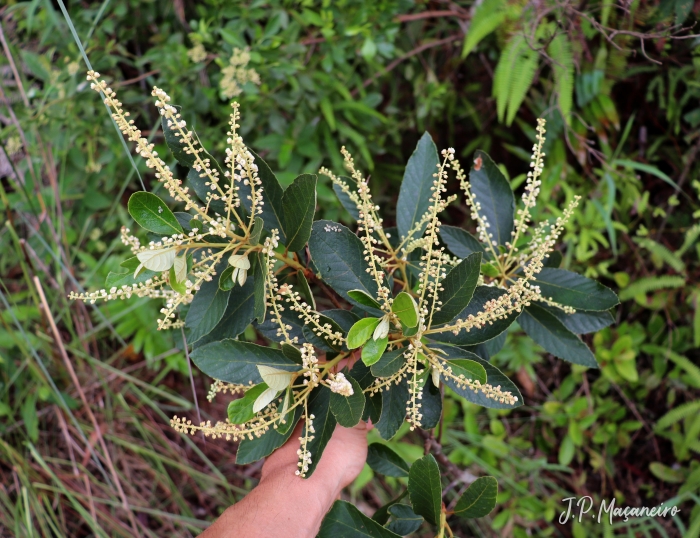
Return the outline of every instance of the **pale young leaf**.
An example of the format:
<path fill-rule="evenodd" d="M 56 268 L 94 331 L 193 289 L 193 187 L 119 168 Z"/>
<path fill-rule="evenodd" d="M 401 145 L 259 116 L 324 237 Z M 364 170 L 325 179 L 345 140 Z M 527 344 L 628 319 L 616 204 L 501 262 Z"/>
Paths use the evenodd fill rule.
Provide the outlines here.
<path fill-rule="evenodd" d="M 185 255 L 180 257 L 175 257 L 173 266 L 176 280 L 178 283 L 182 282 L 186 279 L 187 275 L 187 259 Z"/>
<path fill-rule="evenodd" d="M 139 272 L 142 266 L 150 270 L 160 272 L 168 270 L 173 266 L 176 255 L 175 249 L 171 248 L 170 249 L 148 250 L 138 253 L 137 257 L 140 263 L 135 272 L 135 278 Z"/>
<path fill-rule="evenodd" d="M 265 365 L 257 365 L 258 370 L 263 380 L 271 389 L 275 389 L 275 391 L 279 391 L 283 390 L 290 385 L 293 376 L 292 372 L 281 370 Z"/>
<path fill-rule="evenodd" d="M 269 387 L 261 393 L 255 401 L 253 407 L 253 411 L 256 413 L 260 411 L 266 407 L 276 396 L 279 391 L 273 387 Z"/>

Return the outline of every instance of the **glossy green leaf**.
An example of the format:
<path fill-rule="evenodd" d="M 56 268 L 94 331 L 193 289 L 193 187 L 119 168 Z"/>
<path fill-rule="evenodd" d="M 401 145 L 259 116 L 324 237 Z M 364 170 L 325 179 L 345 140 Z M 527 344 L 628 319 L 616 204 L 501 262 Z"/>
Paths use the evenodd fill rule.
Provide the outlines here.
<path fill-rule="evenodd" d="M 455 345 L 466 346 L 475 345 L 490 340 L 505 331 L 518 317 L 521 313 L 514 311 L 502 319 L 498 319 L 489 324 L 479 329 L 473 328 L 468 331 L 462 329 L 456 336 L 450 331 L 442 333 L 432 333 L 426 336 L 434 340 Z M 455 319 L 465 319 L 470 315 L 475 315 L 482 310 L 487 301 L 493 300 L 506 293 L 505 291 L 494 287 L 486 286 L 477 286 L 474 292 L 472 299 L 469 304 Z"/>
<path fill-rule="evenodd" d="M 565 327 L 575 334 L 587 334 L 596 332 L 612 324 L 615 319 L 610 311 L 588 311 L 578 310 L 573 314 L 567 314 L 558 308 L 549 306 L 540 302 L 536 302 L 535 304 L 545 309 L 563 323 Z"/>
<path fill-rule="evenodd" d="M 152 193 L 140 191 L 131 195 L 128 202 L 128 210 L 133 219 L 143 228 L 154 233 L 169 237 L 174 234 L 179 234 L 183 233 L 182 227 L 173 213 L 161 199 Z"/>
<path fill-rule="evenodd" d="M 185 320 L 186 326 L 190 330 L 188 338 L 188 343 L 193 343 L 211 332 L 218 324 L 226 311 L 230 296 L 232 290 L 224 291 L 219 287 L 218 279 L 215 278 L 210 281 L 203 283 L 195 295 L 191 303 Z"/>
<path fill-rule="evenodd" d="M 253 405 L 256 400 L 268 387 L 266 383 L 261 383 L 249 389 L 245 393 L 242 397 L 230 402 L 228 406 L 227 412 L 229 420 L 232 424 L 242 424 L 254 418 L 255 414 L 253 410 Z"/>
<path fill-rule="evenodd" d="M 396 373 L 406 361 L 404 354 L 407 348 L 400 348 L 384 353 L 377 362 L 371 365 L 371 372 L 376 377 L 390 377 Z"/>
<path fill-rule="evenodd" d="M 497 368 L 485 360 L 473 353 L 457 347 L 442 345 L 432 345 L 445 353 L 444 358 L 452 361 L 466 358 L 481 365 L 486 372 L 487 382 L 493 386 L 500 386 L 502 391 L 511 393 L 517 400 L 515 404 L 503 403 L 497 401 L 486 397 L 482 392 L 476 392 L 466 389 L 458 394 L 469 401 L 483 407 L 498 409 L 511 409 L 523 405 L 523 398 L 517 386 L 505 375 Z"/>
<path fill-rule="evenodd" d="M 407 379 L 403 378 L 398 385 L 392 384 L 390 390 L 384 390 L 381 394 L 381 411 L 379 420 L 375 425 L 377 431 L 383 439 L 388 440 L 392 438 L 396 433 L 405 420 L 406 412 L 406 403 L 409 397 Z"/>
<path fill-rule="evenodd" d="M 349 195 L 337 184 L 333 182 L 333 189 L 342 205 L 348 212 L 356 222 L 359 218 L 359 211 L 356 204 L 352 200 Z M 353 178 L 345 176 L 339 176 L 339 179 L 346 183 L 350 191 L 356 193 L 357 189 L 357 183 Z"/>
<path fill-rule="evenodd" d="M 452 254 L 463 259 L 476 252 L 484 252 L 485 250 L 482 244 L 471 234 L 462 228 L 445 225 L 441 225 L 439 233 L 440 237 Z"/>
<path fill-rule="evenodd" d="M 309 443 L 308 448 L 312 456 L 312 461 L 306 474 L 306 478 L 310 477 L 316 468 L 329 441 L 335 429 L 337 422 L 330 408 L 330 399 L 331 393 L 330 389 L 324 386 L 318 386 L 309 397 L 308 404 L 308 411 L 310 415 L 314 415 L 313 425 L 314 429 L 313 436 L 313 440 Z M 305 435 L 306 425 L 301 435 Z"/>
<path fill-rule="evenodd" d="M 234 269 L 232 266 L 229 266 L 219 275 L 218 280 L 218 284 L 221 291 L 230 291 L 234 286 L 234 282 L 232 276 Z"/>
<path fill-rule="evenodd" d="M 414 512 L 422 516 L 429 522 L 435 525 L 439 523 L 442 505 L 442 488 L 440 472 L 436 461 L 432 454 L 428 454 L 413 463 L 410 469 L 408 487 L 409 495 Z"/>
<path fill-rule="evenodd" d="M 261 182 L 262 192 L 264 203 L 260 216 L 264 222 L 264 229 L 270 232 L 274 229 L 277 229 L 280 235 L 280 242 L 286 245 L 284 222 L 284 215 L 283 200 L 284 192 L 277 178 L 265 161 L 253 151 L 249 149 L 255 160 L 258 170 L 258 175 Z M 250 185 L 241 184 L 239 187 L 239 195 L 242 202 L 248 212 L 251 212 L 251 200 L 247 198 L 251 195 L 251 190 Z M 255 191 L 260 194 L 259 190 Z"/>
<path fill-rule="evenodd" d="M 399 234 L 402 239 L 406 237 L 409 232 L 421 219 L 428 210 L 432 193 L 433 183 L 436 179 L 432 176 L 437 173 L 439 162 L 438 151 L 429 133 L 424 132 L 406 166 L 399 194 L 396 210 L 396 217 Z M 421 237 L 427 225 L 425 222 L 419 231 L 412 236 L 415 238 Z"/>
<path fill-rule="evenodd" d="M 136 256 L 134 256 L 124 261 L 119 265 L 129 271 L 125 273 L 119 272 L 109 272 L 105 282 L 105 288 L 108 290 L 113 287 L 120 288 L 124 285 L 130 286 L 147 281 L 157 275 L 157 272 L 146 269 L 142 269 L 134 279 L 134 273 L 140 262 Z"/>
<path fill-rule="evenodd" d="M 255 288 L 253 279 L 249 277 L 244 286 L 236 286 L 230 290 L 228 304 L 224 313 L 214 329 L 197 341 L 195 347 L 199 347 L 210 342 L 236 338 L 245 331 L 249 324 L 253 321 L 254 309 L 254 294 Z"/>
<path fill-rule="evenodd" d="M 441 303 L 440 308 L 433 313 L 431 327 L 452 321 L 456 317 L 468 306 L 473 296 L 479 278 L 482 255 L 479 251 L 470 255 L 451 269 L 441 283 L 442 290 L 438 294 L 438 299 Z"/>
<path fill-rule="evenodd" d="M 424 385 L 421 392 L 421 411 L 422 415 L 421 424 L 421 428 L 425 430 L 437 427 L 441 417 L 443 407 L 442 402 L 442 395 L 440 389 L 433 384 L 432 380 L 428 380 Z"/>
<path fill-rule="evenodd" d="M 543 308 L 534 304 L 532 304 L 524 309 L 519 319 L 519 324 L 530 337 L 547 351 L 560 358 L 576 364 L 580 364 L 594 369 L 599 367 L 594 355 L 585 343 L 577 336 L 568 329 L 552 314 Z"/>
<path fill-rule="evenodd" d="M 190 356 L 197 367 L 208 376 L 225 382 L 238 384 L 261 383 L 262 379 L 259 373 L 257 366 L 261 364 L 289 371 L 299 371 L 299 366 L 287 358 L 281 350 L 274 349 L 236 340 L 227 339 L 210 343 L 195 349 Z"/>
<path fill-rule="evenodd" d="M 344 298 L 359 306 L 361 304 L 349 297 L 348 292 L 352 290 L 362 290 L 371 297 L 377 297 L 377 286 L 372 276 L 365 271 L 368 267 L 364 253 L 364 246 L 360 239 L 346 227 L 331 221 L 321 220 L 313 223 L 309 246 L 312 260 L 323 280 Z M 381 310 L 375 313 L 381 316 Z"/>
<path fill-rule="evenodd" d="M 418 530 L 425 519 L 421 516 L 416 514 L 410 506 L 405 504 L 393 504 L 388 511 L 394 518 L 387 526 L 388 529 L 402 536 L 410 535 Z"/>
<path fill-rule="evenodd" d="M 264 323 L 266 315 L 266 279 L 265 281 L 267 257 L 263 253 L 258 251 L 253 254 L 250 258 L 251 264 L 251 270 L 254 286 L 253 294 L 254 298 L 254 318 L 260 323 Z"/>
<path fill-rule="evenodd" d="M 365 292 L 361 290 L 348 290 L 348 296 L 359 304 L 377 309 L 381 309 L 380 303 L 376 301 L 373 297 L 369 295 Z"/>
<path fill-rule="evenodd" d="M 362 349 L 361 354 L 362 361 L 368 366 L 371 366 L 381 359 L 388 344 L 388 337 L 385 337 L 375 340 L 371 337 L 365 344 Z"/>
<path fill-rule="evenodd" d="M 543 297 L 550 298 L 556 302 L 582 310 L 593 311 L 607 311 L 619 303 L 619 299 L 613 291 L 599 283 L 576 273 L 562 269 L 549 268 L 545 267 L 535 277 L 533 284 L 539 286 Z"/>
<path fill-rule="evenodd" d="M 419 315 L 418 308 L 412 296 L 406 292 L 400 292 L 394 299 L 392 305 L 392 311 L 406 327 L 413 328 L 417 326 L 419 321 Z"/>
<path fill-rule="evenodd" d="M 294 427 L 301 417 L 302 411 L 302 407 L 297 407 L 289 428 L 284 434 L 277 429 L 271 428 L 260 437 L 251 439 L 246 438 L 240 441 L 236 456 L 236 465 L 243 465 L 252 463 L 268 456 L 280 447 L 291 437 Z"/>
<path fill-rule="evenodd" d="M 491 476 L 481 477 L 474 481 L 460 498 L 457 503 L 454 510 L 456 515 L 467 518 L 478 518 L 483 517 L 490 513 L 495 506 L 498 489 L 498 484 L 495 478 Z"/>
<path fill-rule="evenodd" d="M 501 245 L 511 241 L 514 222 L 515 202 L 512 190 L 504 175 L 493 161 L 485 152 L 479 150 L 474 153 L 473 162 L 469 176 L 471 191 L 477 202 L 481 205 L 480 214 L 489 225 L 488 232 L 491 239 Z"/>
<path fill-rule="evenodd" d="M 286 239 L 286 246 L 289 251 L 296 252 L 304 248 L 310 236 L 316 205 L 316 190 L 317 176 L 310 174 L 302 174 L 296 178 L 283 194 L 282 203 L 284 218 L 284 232 Z"/>
<path fill-rule="evenodd" d="M 397 497 L 388 502 L 374 512 L 372 519 L 383 525 L 385 525 L 389 519 L 390 515 L 389 512 L 389 508 L 394 505 L 399 503 L 402 499 L 408 495 L 407 489 L 404 489 L 402 493 Z"/>
<path fill-rule="evenodd" d="M 385 476 L 400 477 L 407 477 L 409 473 L 409 465 L 395 452 L 383 443 L 371 443 L 368 448 L 367 463 L 374 471 Z"/>
<path fill-rule="evenodd" d="M 250 232 L 250 244 L 254 246 L 255 245 L 259 244 L 260 240 L 264 227 L 264 222 L 262 218 L 258 216 L 254 219 L 254 223 L 252 228 Z"/>
<path fill-rule="evenodd" d="M 363 514 L 353 505 L 345 501 L 338 500 L 333 505 L 331 509 L 326 515 L 323 520 L 317 538 L 396 538 L 400 536 L 388 530 Z"/>
<path fill-rule="evenodd" d="M 361 421 L 364 409 L 365 401 L 365 396 L 358 382 L 349 375 L 346 377 L 353 387 L 353 394 L 347 397 L 331 391 L 330 400 L 330 409 L 339 425 L 345 427 L 354 427 Z"/>
<path fill-rule="evenodd" d="M 312 309 L 316 310 L 316 304 L 314 296 L 311 290 L 307 279 L 302 270 L 297 270 L 296 275 L 298 284 L 297 286 L 299 292 L 305 301 Z"/>
<path fill-rule="evenodd" d="M 347 339 L 347 345 L 348 349 L 356 349 L 363 345 L 367 340 L 371 338 L 374 331 L 380 321 L 378 318 L 373 318 L 363 318 L 356 322 L 348 332 Z"/>

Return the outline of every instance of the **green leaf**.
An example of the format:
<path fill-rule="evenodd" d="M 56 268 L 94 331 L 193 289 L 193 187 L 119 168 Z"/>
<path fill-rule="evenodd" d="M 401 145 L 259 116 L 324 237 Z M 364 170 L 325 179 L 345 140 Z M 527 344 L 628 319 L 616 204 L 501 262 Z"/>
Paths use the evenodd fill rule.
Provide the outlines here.
<path fill-rule="evenodd" d="M 381 304 L 372 297 L 365 292 L 361 290 L 348 290 L 348 296 L 355 301 L 361 305 L 366 306 L 377 309 L 381 309 Z"/>
<path fill-rule="evenodd" d="M 284 221 L 284 215 L 283 200 L 284 192 L 277 178 L 265 161 L 253 151 L 249 149 L 255 160 L 258 170 L 258 175 L 261 182 L 262 192 L 264 203 L 262 210 L 261 216 L 264 222 L 264 229 L 270 232 L 276 228 L 280 234 L 280 240 L 282 244 L 286 244 L 285 233 L 285 229 L 282 224 Z M 251 200 L 248 198 L 251 194 L 251 190 L 250 185 L 241 184 L 239 187 L 240 198 L 247 211 L 251 212 Z M 259 189 L 256 193 L 260 194 Z"/>
<path fill-rule="evenodd" d="M 183 233 L 183 229 L 176 217 L 163 201 L 152 193 L 140 191 L 131 195 L 128 202 L 128 210 L 133 219 L 143 228 L 154 233 L 169 237 L 174 234 L 179 234 Z"/>
<path fill-rule="evenodd" d="M 370 444 L 368 448 L 367 463 L 374 471 L 385 476 L 400 477 L 407 477 L 409 474 L 409 465 L 395 452 L 390 448 L 384 444 L 375 442 Z"/>
<path fill-rule="evenodd" d="M 210 342 L 236 338 L 245 331 L 249 324 L 253 321 L 254 311 L 254 294 L 255 288 L 253 279 L 249 277 L 243 287 L 237 286 L 231 289 L 227 306 L 223 315 L 213 330 L 197 341 L 195 347 L 199 347 Z"/>
<path fill-rule="evenodd" d="M 324 333 L 319 336 L 312 329 L 308 324 L 303 327 L 303 333 L 306 341 L 326 351 L 340 351 L 343 347 L 343 346 L 334 341 Z M 322 314 L 318 314 L 318 322 L 321 326 L 330 325 L 330 330 L 334 333 L 340 332 L 342 335 L 346 332 L 337 324 L 335 320 Z"/>
<path fill-rule="evenodd" d="M 440 237 L 450 251 L 456 256 L 463 259 L 476 252 L 484 252 L 485 250 L 482 244 L 470 233 L 458 227 L 442 225 L 439 232 Z"/>
<path fill-rule="evenodd" d="M 418 308 L 412 296 L 408 293 L 402 291 L 395 297 L 391 307 L 393 312 L 406 327 L 413 328 L 417 326 L 419 321 L 419 317 Z"/>
<path fill-rule="evenodd" d="M 323 452 L 329 441 L 335 429 L 337 422 L 330 408 L 330 399 L 331 393 L 330 389 L 324 386 L 319 386 L 314 389 L 308 400 L 308 411 L 310 415 L 314 415 L 313 424 L 314 429 L 313 436 L 313 440 L 308 444 L 308 448 L 312 456 L 312 461 L 306 474 L 306 478 L 310 477 L 314 471 L 320 460 Z M 302 435 L 305 435 L 306 427 L 305 425 Z"/>
<path fill-rule="evenodd" d="M 437 149 L 429 133 L 424 132 L 406 166 L 396 208 L 396 216 L 398 231 L 401 238 L 405 238 L 409 232 L 421 219 L 428 210 L 434 179 L 433 175 L 438 172 L 439 159 Z M 421 237 L 427 225 L 425 222 L 413 237 Z"/>
<path fill-rule="evenodd" d="M 187 180 L 188 186 L 194 191 L 197 196 L 204 204 L 208 204 L 209 208 L 219 215 L 225 216 L 227 213 L 226 203 L 222 200 L 217 200 L 211 199 L 211 195 L 216 193 L 216 191 L 212 191 L 207 183 L 209 183 L 209 179 L 203 172 L 199 172 L 193 168 L 188 171 Z M 198 223 L 198 229 L 203 231 L 199 232 L 205 234 L 208 227 L 205 227 L 201 220 L 196 221 L 190 221 L 192 225 Z M 241 210 L 239 214 L 244 213 Z"/>
<path fill-rule="evenodd" d="M 398 535 L 386 529 L 376 522 L 366 516 L 350 503 L 338 500 L 334 503 L 331 509 L 326 515 L 323 520 L 317 538 L 396 538 Z"/>
<path fill-rule="evenodd" d="M 234 287 L 234 282 L 232 279 L 232 274 L 234 269 L 232 266 L 228 266 L 220 275 L 218 281 L 219 289 L 224 292 L 229 291 Z"/>
<path fill-rule="evenodd" d="M 289 411 L 294 402 L 294 394 L 290 386 L 286 392 L 283 399 L 278 406 L 277 410 L 281 417 L 277 424 L 277 429 L 280 434 L 285 434 L 293 428 L 296 423 L 294 420 L 294 411 Z M 283 414 L 285 406 L 288 411 Z"/>
<path fill-rule="evenodd" d="M 632 169 L 652 175 L 660 179 L 668 184 L 678 191 L 682 192 L 678 185 L 666 174 L 653 165 L 641 163 L 626 159 L 617 159 L 610 163 L 614 166 L 621 166 Z"/>
<path fill-rule="evenodd" d="M 367 366 L 371 366 L 377 362 L 382 356 L 388 344 L 388 336 L 380 339 L 375 340 L 371 338 L 366 342 L 362 349 L 361 356 L 362 360 Z"/>
<path fill-rule="evenodd" d="M 404 489 L 402 493 L 397 497 L 388 502 L 374 512 L 372 519 L 380 524 L 385 525 L 389 519 L 389 508 L 394 505 L 399 503 L 402 499 L 408 495 L 407 489 Z"/>
<path fill-rule="evenodd" d="M 553 315 L 562 322 L 567 329 L 576 334 L 587 334 L 596 332 L 608 326 L 614 322 L 614 317 L 610 311 L 578 311 L 573 314 L 567 314 L 558 308 L 549 306 L 541 302 L 534 303 L 543 308 Z"/>
<path fill-rule="evenodd" d="M 371 373 L 376 377 L 390 377 L 396 373 L 406 361 L 404 354 L 407 348 L 400 348 L 384 353 L 377 362 L 371 365 Z"/>
<path fill-rule="evenodd" d="M 567 466 L 571 463 L 575 454 L 575 446 L 570 436 L 567 434 L 562 441 L 559 449 L 558 460 L 560 465 Z"/>
<path fill-rule="evenodd" d="M 294 426 L 299 420 L 303 410 L 301 406 L 296 408 L 291 426 L 284 434 L 278 429 L 271 428 L 260 437 L 251 439 L 245 438 L 240 441 L 236 456 L 236 465 L 243 465 L 252 463 L 266 457 L 283 445 L 291 436 L 294 430 Z"/>
<path fill-rule="evenodd" d="M 309 174 L 302 174 L 296 178 L 283 194 L 282 201 L 284 220 L 284 232 L 286 239 L 286 246 L 289 251 L 296 252 L 304 248 L 310 236 L 316 205 L 316 190 L 317 176 Z"/>
<path fill-rule="evenodd" d="M 108 290 L 113 287 L 121 288 L 124 285 L 132 286 L 136 284 L 144 282 L 152 278 L 159 273 L 143 268 L 135 279 L 133 275 L 136 269 L 141 263 L 136 256 L 134 256 L 122 262 L 119 266 L 127 269 L 128 273 L 123 273 L 109 272 L 105 282 L 105 288 Z"/>
<path fill-rule="evenodd" d="M 350 350 L 359 348 L 361 346 L 371 338 L 374 331 L 380 321 L 378 318 L 373 318 L 370 317 L 366 318 L 362 318 L 354 324 L 348 333 L 347 338 L 347 346 Z"/>
<path fill-rule="evenodd" d="M 519 319 L 519 324 L 530 337 L 547 351 L 560 358 L 576 364 L 580 364 L 594 369 L 599 367 L 594 355 L 588 347 L 580 338 L 570 331 L 553 315 L 543 308 L 534 304 L 532 304 L 524 309 Z"/>
<path fill-rule="evenodd" d="M 316 304 L 315 299 L 305 275 L 303 270 L 298 270 L 296 273 L 299 291 L 305 301 L 312 309 L 316 310 Z"/>
<path fill-rule="evenodd" d="M 428 380 L 423 386 L 421 394 L 421 411 L 422 415 L 421 424 L 421 428 L 425 430 L 437 427 L 441 417 L 443 407 L 442 402 L 442 395 L 440 389 L 433 384 L 432 380 Z"/>
<path fill-rule="evenodd" d="M 461 348 L 443 345 L 434 345 L 430 347 L 442 350 L 448 360 L 460 360 L 466 358 L 481 365 L 486 372 L 487 382 L 493 386 L 500 386 L 502 391 L 510 393 L 517 398 L 516 404 L 502 403 L 486 397 L 482 392 L 475 393 L 467 389 L 459 394 L 466 399 L 471 402 L 484 407 L 496 409 L 512 409 L 523 405 L 523 398 L 517 386 L 497 368 L 485 360 L 475 354 Z"/>
<path fill-rule="evenodd" d="M 353 387 L 353 395 L 346 397 L 338 393 L 331 392 L 330 399 L 330 409 L 339 425 L 345 427 L 353 427 L 360 423 L 363 414 L 365 402 L 365 396 L 358 382 L 349 375 L 346 377 Z"/>
<path fill-rule="evenodd" d="M 482 253 L 477 252 L 470 255 L 451 269 L 441 283 L 442 290 L 438 292 L 438 300 L 442 303 L 439 310 L 434 311 L 432 315 L 431 326 L 450 322 L 468 306 L 473 296 L 479 278 L 481 265 Z"/>
<path fill-rule="evenodd" d="M 227 339 L 221 341 L 213 342 L 197 348 L 190 355 L 193 361 L 202 372 L 211 377 L 228 383 L 241 384 L 245 385 L 251 383 L 257 384 L 263 382 L 257 367 L 260 364 L 289 371 L 299 371 L 299 366 L 287 358 L 281 350 L 274 349 L 236 340 Z"/>
<path fill-rule="evenodd" d="M 253 410 L 253 405 L 255 401 L 268 387 L 266 383 L 261 383 L 249 389 L 245 392 L 244 396 L 230 402 L 228 406 L 227 412 L 229 420 L 232 424 L 242 424 L 254 418 L 255 414 Z"/>
<path fill-rule="evenodd" d="M 343 297 L 353 304 L 361 306 L 358 302 L 351 298 L 347 293 L 352 290 L 361 290 L 371 297 L 377 297 L 377 285 L 372 276 L 366 272 L 368 266 L 364 259 L 364 246 L 360 239 L 347 228 L 331 221 L 321 220 L 313 224 L 311 236 L 309 240 L 309 247 L 312 259 L 322 279 Z"/>
<path fill-rule="evenodd" d="M 365 409 L 363 413 L 363 420 L 371 419 L 374 424 L 379 422 L 382 404 L 382 398 L 381 393 L 372 395 L 369 392 L 365 394 Z M 351 376 L 359 383 L 363 391 L 369 387 L 375 380 L 375 377 L 371 374 L 371 370 L 360 360 L 355 363 L 350 372 Z"/>
<path fill-rule="evenodd" d="M 471 358 L 471 353 L 467 356 L 468 352 L 464 352 L 465 357 L 457 359 L 455 358 L 445 361 L 445 365 L 452 368 L 452 373 L 457 376 L 463 376 L 467 379 L 478 381 L 482 384 L 487 383 L 487 375 L 483 366 L 478 362 Z M 441 380 L 459 394 L 468 389 L 460 389 L 456 387 L 456 382 L 445 376 L 441 376 Z"/>
<path fill-rule="evenodd" d="M 333 183 L 333 189 L 341 204 L 356 222 L 359 218 L 359 211 L 355 202 L 351 199 L 349 194 L 343 190 L 341 186 L 334 182 Z M 339 179 L 343 181 L 351 192 L 357 192 L 357 183 L 353 178 L 345 176 L 338 176 Z"/>
<path fill-rule="evenodd" d="M 479 478 L 472 483 L 464 494 L 460 498 L 455 507 L 454 511 L 456 515 L 467 518 L 478 518 L 483 517 L 490 513 L 495 506 L 498 489 L 498 484 L 496 479 L 492 475 Z"/>
<path fill-rule="evenodd" d="M 471 191 L 476 200 L 481 206 L 479 213 L 489 225 L 488 232 L 491 239 L 501 245 L 511 241 L 511 234 L 514 224 L 515 200 L 510 185 L 499 168 L 485 152 L 479 150 L 474 153 L 473 164 L 469 173 Z"/>
<path fill-rule="evenodd" d="M 252 228 L 250 231 L 250 245 L 255 245 L 259 244 L 260 240 L 264 227 L 264 222 L 262 218 L 258 216 L 254 219 L 254 223 Z"/>
<path fill-rule="evenodd" d="M 603 311 L 608 310 L 619 304 L 618 298 L 612 290 L 595 281 L 568 270 L 544 267 L 536 276 L 532 283 L 540 287 L 541 295 L 563 305 L 582 310 L 593 311 Z"/>
<path fill-rule="evenodd" d="M 490 0 L 490 1 L 479 4 L 474 13 L 464 40 L 461 56 L 462 59 L 466 58 L 469 53 L 488 35 L 497 29 L 505 20 L 507 13 L 503 6 L 503 0 Z"/>
<path fill-rule="evenodd" d="M 379 420 L 375 425 L 377 431 L 383 439 L 388 440 L 394 436 L 404 421 L 406 414 L 406 403 L 409 397 L 407 379 L 405 378 L 397 385 L 392 384 L 389 390 L 384 390 L 381 394 L 381 411 Z"/>
<path fill-rule="evenodd" d="M 442 505 L 442 489 L 440 472 L 436 461 L 432 454 L 428 454 L 413 463 L 410 469 L 408 487 L 409 495 L 413 508 L 414 512 L 422 516 L 430 523 L 434 525 L 439 524 Z"/>
<path fill-rule="evenodd" d="M 260 323 L 265 322 L 266 310 L 266 284 L 265 275 L 267 270 L 266 265 L 267 262 L 266 257 L 262 252 L 258 251 L 249 257 L 251 262 L 251 269 L 254 287 L 253 293 L 254 297 L 254 318 Z"/>
<path fill-rule="evenodd" d="M 290 344 L 282 343 L 281 348 L 284 355 L 295 363 L 301 365 L 303 362 L 301 353 L 299 349 Z"/>
<path fill-rule="evenodd" d="M 481 328 L 473 328 L 468 331 L 462 330 L 456 335 L 449 331 L 442 333 L 432 333 L 426 336 L 434 340 L 455 345 L 466 346 L 474 345 L 491 340 L 506 330 L 518 317 L 521 313 L 514 311 L 504 318 L 494 320 L 492 324 L 488 324 Z M 483 310 L 485 304 L 489 301 L 497 298 L 506 293 L 505 291 L 494 287 L 486 286 L 477 286 L 475 290 L 471 301 L 468 305 L 455 319 L 466 319 L 470 315 L 475 315 Z"/>
<path fill-rule="evenodd" d="M 224 291 L 220 289 L 218 279 L 212 279 L 211 281 L 203 283 L 195 295 L 186 316 L 186 327 L 190 329 L 188 339 L 188 343 L 194 343 L 204 336 L 210 333 L 218 324 L 226 311 L 231 291 Z"/>
<path fill-rule="evenodd" d="M 403 504 L 394 504 L 388 509 L 389 513 L 396 518 L 388 524 L 387 528 L 390 530 L 402 536 L 410 535 L 418 530 L 424 521 L 423 517 L 416 514 L 409 505 Z"/>

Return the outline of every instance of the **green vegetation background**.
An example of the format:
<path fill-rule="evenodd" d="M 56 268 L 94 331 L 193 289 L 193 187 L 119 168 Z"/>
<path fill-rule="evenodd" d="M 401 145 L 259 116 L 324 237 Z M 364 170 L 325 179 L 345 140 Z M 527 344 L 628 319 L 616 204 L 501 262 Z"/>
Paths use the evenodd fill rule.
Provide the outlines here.
<path fill-rule="evenodd" d="M 527 404 L 514 412 L 489 410 L 448 397 L 442 431 L 436 432 L 449 459 L 470 476 L 488 473 L 498 477 L 500 490 L 496 512 L 463 527 L 464 536 L 698 536 L 700 532 L 700 367 L 699 259 L 700 39 L 690 35 L 700 8 L 687 0 L 612 2 L 486 0 L 478 5 L 412 1 L 262 2 L 126 0 L 69 2 L 66 19 L 58 1 L 10 2 L 0 8 L 3 54 L 0 58 L 0 322 L 0 534 L 22 536 L 131 536 L 135 525 L 143 536 L 193 536 L 255 484 L 261 466 L 235 467 L 232 446 L 174 435 L 167 422 L 174 413 L 196 417 L 191 387 L 196 390 L 203 419 L 224 416 L 225 403 L 206 402 L 209 381 L 195 371 L 191 386 L 187 360 L 178 347 L 178 335 L 155 331 L 158 304 L 141 299 L 93 306 L 67 302 L 69 290 L 98 289 L 125 256 L 118 229 L 131 224 L 125 205 L 130 193 L 157 184 L 139 158 L 129 159 L 103 105 L 85 85 L 86 67 L 66 21 L 71 20 L 94 68 L 109 79 L 143 131 L 167 154 L 150 93 L 153 84 L 168 91 L 209 148 L 221 154 L 231 97 L 242 102 L 244 138 L 287 181 L 325 165 L 341 173 L 340 145 L 347 145 L 373 181 L 378 203 L 390 214 L 406 161 L 422 132 L 428 129 L 439 147 L 454 146 L 467 166 L 474 149 L 483 149 L 503 166 L 516 189 L 525 179 L 537 116 L 549 119 L 540 211 L 556 215 L 567 191 L 584 197 L 562 245 L 563 263 L 618 290 L 623 302 L 614 325 L 589 339 L 602 370 L 588 370 L 553 360 L 514 326 L 502 351 L 491 359 L 519 383 Z M 654 506 L 668 500 L 683 508 L 676 518 L 558 523 L 563 498 L 583 495 L 631 506 Z M 369 515 L 394 495 L 398 481 L 375 478 L 367 467 L 346 495 Z M 327 183 L 320 183 L 318 217 L 349 221 Z M 422 439 L 402 429 L 390 445 L 412 462 L 423 454 Z M 447 223 L 471 227 L 465 206 L 451 206 Z"/>

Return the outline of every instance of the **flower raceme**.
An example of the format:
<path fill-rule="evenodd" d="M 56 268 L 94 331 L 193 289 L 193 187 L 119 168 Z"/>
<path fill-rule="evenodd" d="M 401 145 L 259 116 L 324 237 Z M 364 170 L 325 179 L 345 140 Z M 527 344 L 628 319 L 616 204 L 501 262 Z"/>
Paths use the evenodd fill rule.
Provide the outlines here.
<path fill-rule="evenodd" d="M 166 143 L 178 163 L 189 170 L 185 181 L 179 180 L 125 112 L 114 91 L 94 72 L 87 73 L 93 89 L 101 93 L 118 126 L 182 212 L 174 213 L 156 195 L 138 191 L 129 199 L 129 213 L 148 234 L 148 244 L 125 228 L 120 236 L 133 255 L 122 264 L 125 272 L 109 273 L 106 289 L 70 297 L 88 301 L 147 296 L 165 300 L 158 329 L 184 327 L 193 362 L 214 381 L 208 398 L 231 394 L 226 421 L 197 423 L 175 416 L 170 423 L 178 431 L 239 442 L 237 461 L 245 464 L 265 456 L 287 439 L 301 420 L 298 476 L 311 475 L 335 425 L 351 427 L 370 418 L 383 438 L 392 438 L 406 417 L 412 428 L 435 428 L 442 410 L 442 386 L 478 405 L 506 409 L 523 403 L 517 386 L 487 361 L 503 344 L 505 331 L 516 320 L 539 345 L 566 360 L 595 368 L 595 357 L 576 334 L 610 324 L 617 297 L 602 285 L 560 267 L 554 249 L 579 200 L 573 197 L 559 217 L 535 225 L 531 222 L 543 171 L 544 120 L 539 120 L 531 165 L 519 210 L 508 182 L 487 154 L 477 151 L 468 175 L 450 148 L 439 153 L 426 132 L 408 163 L 397 205 L 396 228 L 386 228 L 367 181 L 346 149 L 341 150 L 348 176 L 339 176 L 324 168 L 318 172 L 329 179 L 343 206 L 357 222 L 357 234 L 337 222 L 314 221 L 317 176 L 302 173 L 285 191 L 264 161 L 245 145 L 239 134 L 239 105 L 233 103 L 223 167 L 208 153 L 163 89 L 153 89 Z M 464 193 L 478 237 L 441 222 L 441 214 L 458 196 L 446 196 L 449 178 L 454 177 Z M 253 325 L 260 341 L 274 342 L 276 346 L 263 346 L 241 339 L 246 327 Z M 335 304 L 333 309 L 318 309 L 315 298 L 321 296 Z"/>

